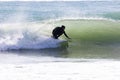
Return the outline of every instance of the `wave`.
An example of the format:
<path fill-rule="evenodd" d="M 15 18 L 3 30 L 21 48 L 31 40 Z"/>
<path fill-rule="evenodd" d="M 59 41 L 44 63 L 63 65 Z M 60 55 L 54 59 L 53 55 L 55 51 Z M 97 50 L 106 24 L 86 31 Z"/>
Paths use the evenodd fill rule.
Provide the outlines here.
<path fill-rule="evenodd" d="M 99 20 L 93 19 L 78 19 L 74 20 L 70 19 L 71 20 L 66 19 L 68 20 L 61 20 L 56 22 L 56 26 L 58 25 L 62 25 L 63 23 L 66 27 L 66 33 L 71 37 L 71 41 L 69 41 L 69 47 L 67 48 L 68 52 L 67 57 L 74 58 L 101 58 L 99 59 L 104 58 L 104 59 L 107 58 L 118 59 L 120 56 L 119 57 L 120 49 L 120 23 L 119 21 L 105 20 L 100 19 L 102 20 L 97 19 Z"/>
<path fill-rule="evenodd" d="M 66 18 L 64 17 L 71 18 L 76 18 L 80 19 L 88 17 L 97 18 L 95 17 L 101 18 L 105 18 L 115 20 L 120 20 L 119 15 L 120 12 L 119 7 L 119 1 L 88 1 L 84 1 L 62 2 L 30 2 L 25 2 L 27 3 L 21 2 L 16 2 L 12 1 L 14 2 L 0 2 L 1 5 L 0 6 L 1 7 L 0 10 L 0 23 L 4 22 L 8 22 L 7 21 L 12 23 L 21 21 L 22 22 L 33 22 L 45 20 L 51 19 Z"/>
<path fill-rule="evenodd" d="M 98 18 L 94 19 L 65 19 L 53 20 L 45 21 L 37 23 L 27 22 L 29 23 L 1 23 L 0 32 L 0 50 L 9 50 L 16 49 L 14 50 L 25 49 L 37 49 L 54 48 L 63 47 L 65 48 L 68 44 L 69 43 L 65 42 L 65 38 L 64 36 L 60 37 L 60 40 L 58 40 L 51 38 L 51 33 L 53 28 L 57 26 L 65 25 L 66 27 L 66 33 L 72 38 L 72 42 L 68 42 L 71 44 L 77 44 L 77 45 L 81 43 L 81 42 L 98 43 L 105 43 L 103 44 L 110 43 L 116 43 L 120 42 L 120 27 L 119 29 L 120 23 L 117 21 L 113 21 L 101 19 L 97 19 Z M 72 46 L 74 45 L 69 45 Z M 61 40 L 62 39 L 64 40 Z"/>
<path fill-rule="evenodd" d="M 46 24 L 40 23 L 36 24 L 38 23 L 28 23 L 20 24 L 22 23 L 18 24 L 19 23 L 15 24 L 16 23 L 12 24 L 1 24 L 2 26 L 0 28 L 0 33 L 1 31 L 0 38 L 0 50 L 11 50 L 16 49 L 14 50 L 27 49 L 37 49 L 52 48 L 65 47 L 63 46 L 65 41 L 64 40 L 60 40 L 54 39 L 51 37 L 51 29 L 49 29 L 53 27 L 51 26 Z"/>
<path fill-rule="evenodd" d="M 103 17 L 114 20 L 120 20 L 120 12 L 109 12 L 111 13 L 107 13 L 103 15 Z"/>
<path fill-rule="evenodd" d="M 106 20 L 102 19 L 75 19 L 77 20 L 73 19 L 75 20 L 69 19 L 71 20 L 66 19 L 68 20 L 62 20 L 55 23 L 58 25 L 59 25 L 63 24 L 67 26 L 67 29 L 66 29 L 69 35 L 74 39 L 80 41 L 95 42 L 103 42 L 107 43 L 111 42 L 109 43 L 114 42 L 120 42 L 120 37 L 119 39 L 120 33 L 119 31 L 120 29 L 119 27 L 120 25 L 119 21 Z"/>

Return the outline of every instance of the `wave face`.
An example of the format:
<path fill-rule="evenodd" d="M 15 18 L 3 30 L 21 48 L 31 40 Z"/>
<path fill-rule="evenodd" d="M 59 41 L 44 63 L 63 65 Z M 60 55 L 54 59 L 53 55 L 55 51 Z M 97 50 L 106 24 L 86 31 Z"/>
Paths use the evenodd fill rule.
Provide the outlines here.
<path fill-rule="evenodd" d="M 119 28 L 120 24 L 119 22 L 108 21 L 106 20 L 62 20 L 55 23 L 58 25 L 63 24 L 65 24 L 67 27 L 67 29 L 66 29 L 68 33 L 71 37 L 77 41 L 87 42 L 91 42 L 96 43 L 96 42 L 107 43 L 115 43 L 120 42 L 120 38 L 119 35 L 120 37 L 120 31 L 119 33 L 120 27 Z"/>

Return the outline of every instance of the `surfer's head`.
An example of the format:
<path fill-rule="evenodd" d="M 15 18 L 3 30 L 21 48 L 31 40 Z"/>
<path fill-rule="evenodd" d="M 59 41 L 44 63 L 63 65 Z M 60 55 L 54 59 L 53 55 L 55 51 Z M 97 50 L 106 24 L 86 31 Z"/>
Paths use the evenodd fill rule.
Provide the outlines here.
<path fill-rule="evenodd" d="M 61 28 L 65 29 L 65 27 L 66 26 L 62 25 Z"/>

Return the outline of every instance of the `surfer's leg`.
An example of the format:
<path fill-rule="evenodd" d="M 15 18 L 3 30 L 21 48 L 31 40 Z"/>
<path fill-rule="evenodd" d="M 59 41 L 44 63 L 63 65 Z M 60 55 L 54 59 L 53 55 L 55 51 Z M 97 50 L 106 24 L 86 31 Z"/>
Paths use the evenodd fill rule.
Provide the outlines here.
<path fill-rule="evenodd" d="M 56 36 L 53 37 L 56 39 L 58 39 L 58 37 Z"/>
<path fill-rule="evenodd" d="M 57 39 L 57 35 L 55 33 L 51 33 L 53 34 L 53 38 L 56 39 Z"/>
<path fill-rule="evenodd" d="M 55 39 L 58 39 L 58 36 L 57 35 L 53 35 L 54 40 Z"/>
<path fill-rule="evenodd" d="M 63 34 L 59 34 L 58 36 L 57 34 L 57 38 L 61 36 Z"/>
<path fill-rule="evenodd" d="M 62 36 L 60 35 L 53 35 L 53 38 L 58 39 L 58 37 Z"/>

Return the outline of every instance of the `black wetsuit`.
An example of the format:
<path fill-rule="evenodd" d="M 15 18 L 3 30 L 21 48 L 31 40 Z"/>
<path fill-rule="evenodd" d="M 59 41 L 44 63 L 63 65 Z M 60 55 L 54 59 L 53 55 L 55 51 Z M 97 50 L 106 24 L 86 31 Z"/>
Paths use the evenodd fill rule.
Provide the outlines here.
<path fill-rule="evenodd" d="M 57 39 L 59 39 L 57 38 L 63 34 L 68 38 L 69 38 L 62 27 L 56 27 L 53 31 L 52 33 L 54 38 Z"/>

